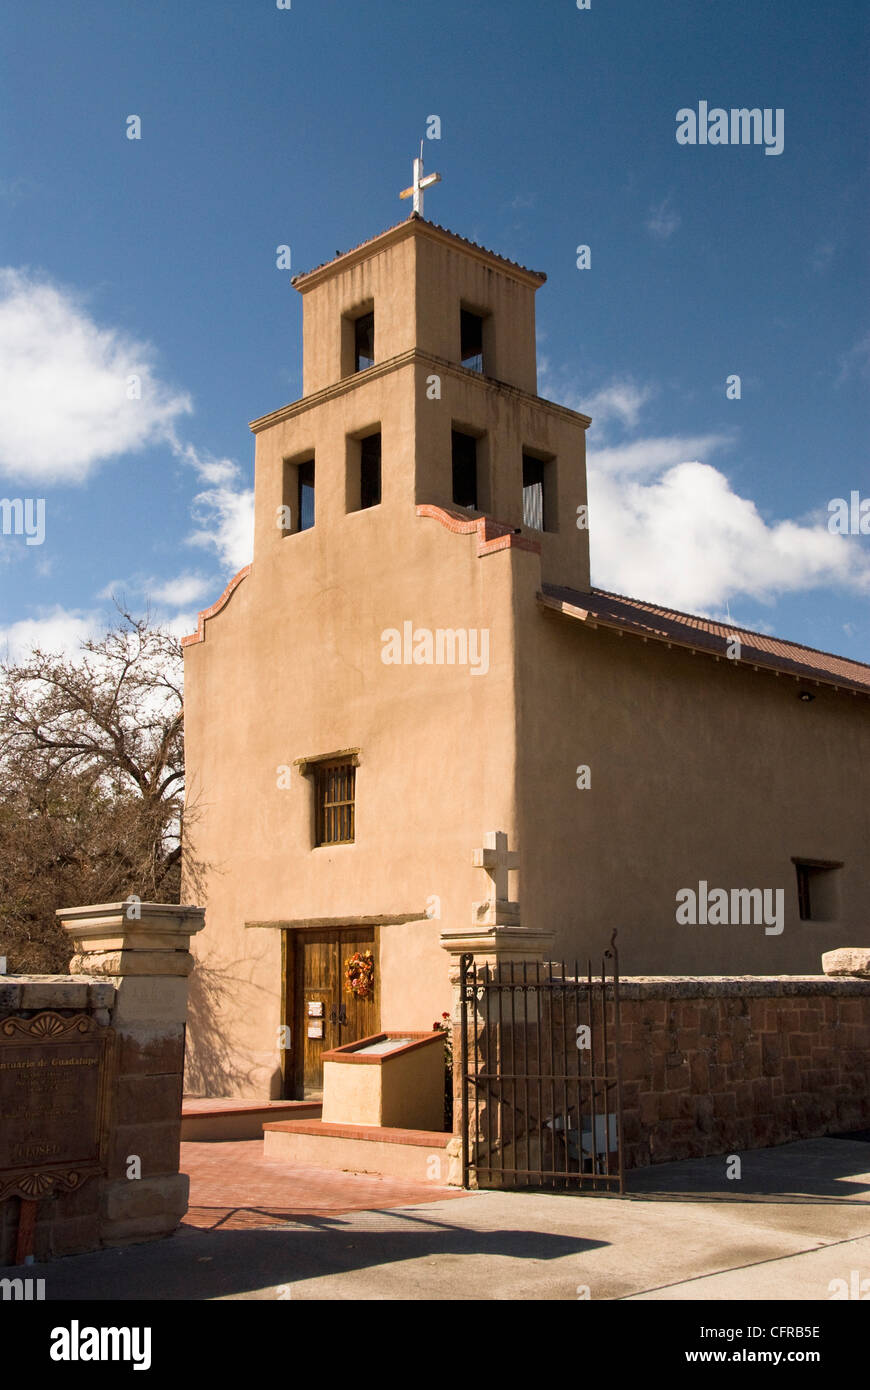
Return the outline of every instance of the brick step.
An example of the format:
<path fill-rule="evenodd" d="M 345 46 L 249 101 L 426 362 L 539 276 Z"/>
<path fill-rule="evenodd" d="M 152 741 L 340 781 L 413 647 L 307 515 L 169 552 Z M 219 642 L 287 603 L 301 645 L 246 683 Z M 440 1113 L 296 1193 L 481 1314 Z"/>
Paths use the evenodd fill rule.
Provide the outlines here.
<path fill-rule="evenodd" d="M 269 1120 L 263 1126 L 264 1156 L 305 1165 L 350 1172 L 371 1173 L 440 1185 L 460 1182 L 459 1161 L 446 1152 L 454 1135 L 444 1132 L 326 1123 L 317 1119 Z"/>
<path fill-rule="evenodd" d="M 284 1116 L 293 1116 L 314 1119 L 319 1117 L 322 1107 L 320 1101 L 259 1100 L 248 1098 L 219 1097 L 209 1098 L 185 1097 L 182 1104 L 181 1140 L 186 1141 L 210 1141 L 214 1142 L 262 1138 L 263 1123 Z"/>

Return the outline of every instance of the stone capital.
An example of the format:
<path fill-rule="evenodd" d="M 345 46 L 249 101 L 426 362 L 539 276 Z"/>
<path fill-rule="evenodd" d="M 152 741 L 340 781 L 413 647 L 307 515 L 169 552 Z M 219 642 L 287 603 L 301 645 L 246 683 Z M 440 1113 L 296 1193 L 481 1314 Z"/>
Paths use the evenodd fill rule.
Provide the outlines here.
<path fill-rule="evenodd" d="M 467 928 L 445 930 L 440 935 L 440 946 L 456 957 L 464 953 L 472 954 L 478 963 L 497 963 L 511 961 L 542 961 L 549 958 L 555 934 L 542 929 L 524 928 L 518 925 L 506 924 L 481 925 L 473 924 Z"/>
<path fill-rule="evenodd" d="M 71 968 L 85 975 L 125 975 L 186 976 L 194 964 L 189 949 L 191 937 L 204 927 L 205 909 L 196 906 L 143 902 L 133 897 L 123 901 L 59 909 L 56 914 L 64 931 L 71 936 L 76 953 Z"/>

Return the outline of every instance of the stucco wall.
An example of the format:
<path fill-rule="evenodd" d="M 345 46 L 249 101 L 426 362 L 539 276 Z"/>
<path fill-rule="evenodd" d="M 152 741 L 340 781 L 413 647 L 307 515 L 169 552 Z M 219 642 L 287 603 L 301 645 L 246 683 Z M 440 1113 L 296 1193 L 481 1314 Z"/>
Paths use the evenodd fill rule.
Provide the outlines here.
<path fill-rule="evenodd" d="M 556 954 L 600 953 L 615 926 L 624 972 L 799 974 L 818 970 L 822 951 L 866 938 L 870 889 L 870 805 L 862 781 L 870 756 L 870 706 L 866 699 L 812 685 L 813 702 L 799 701 L 802 682 L 601 629 L 539 610 L 531 585 L 518 594 L 520 889 L 524 925 L 556 928 Z M 776 936 L 758 925 L 677 925 L 676 892 L 704 879 L 711 887 L 784 889 L 784 930 Z M 835 922 L 799 921 L 794 857 L 842 862 L 840 914 Z M 578 765 L 590 766 L 591 788 L 576 788 Z"/>
<path fill-rule="evenodd" d="M 443 925 L 467 926 L 471 902 L 486 893 L 470 854 L 492 823 L 514 828 L 512 591 L 517 551 L 504 551 L 479 560 L 475 535 L 454 536 L 434 521 L 385 504 L 269 546 L 220 613 L 206 623 L 205 640 L 186 649 L 186 720 L 191 846 L 209 866 L 206 927 L 194 946 L 200 962 L 191 986 L 189 1085 L 208 1094 L 275 1095 L 279 1084 L 280 932 L 245 929 L 245 922 L 440 912 L 440 917 L 380 928 L 381 1027 L 427 1029 L 450 1004 L 447 957 L 437 942 Z M 294 759 L 358 747 L 356 840 L 352 845 L 312 848 L 312 783 L 293 766 Z M 407 620 L 417 627 L 489 630 L 489 672 L 475 677 L 468 666 L 384 665 L 381 632 Z"/>

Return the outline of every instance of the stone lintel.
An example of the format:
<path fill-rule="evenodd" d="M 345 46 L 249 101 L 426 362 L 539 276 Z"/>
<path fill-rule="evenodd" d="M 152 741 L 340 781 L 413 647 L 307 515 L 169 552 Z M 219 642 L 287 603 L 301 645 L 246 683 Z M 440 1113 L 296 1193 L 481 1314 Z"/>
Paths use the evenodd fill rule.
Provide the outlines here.
<path fill-rule="evenodd" d="M 244 923 L 245 929 L 270 929 L 291 930 L 324 929 L 359 926 L 398 925 L 420 920 L 430 920 L 428 912 L 424 909 L 405 913 L 357 915 L 349 914 L 333 917 L 315 917 L 311 916 L 298 919 L 252 920 Z"/>

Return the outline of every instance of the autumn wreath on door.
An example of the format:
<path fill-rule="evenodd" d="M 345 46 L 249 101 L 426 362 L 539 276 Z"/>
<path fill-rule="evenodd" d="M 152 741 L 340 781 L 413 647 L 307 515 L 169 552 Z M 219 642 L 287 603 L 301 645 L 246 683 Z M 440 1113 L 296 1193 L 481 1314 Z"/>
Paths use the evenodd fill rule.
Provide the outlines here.
<path fill-rule="evenodd" d="M 345 961 L 345 990 L 358 998 L 370 998 L 374 992 L 374 961 L 370 949 L 363 952 L 356 952 Z"/>

